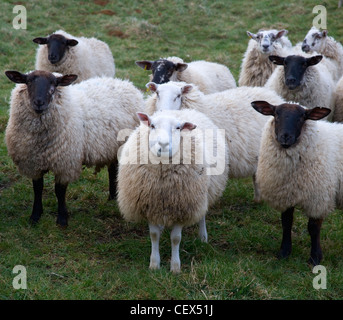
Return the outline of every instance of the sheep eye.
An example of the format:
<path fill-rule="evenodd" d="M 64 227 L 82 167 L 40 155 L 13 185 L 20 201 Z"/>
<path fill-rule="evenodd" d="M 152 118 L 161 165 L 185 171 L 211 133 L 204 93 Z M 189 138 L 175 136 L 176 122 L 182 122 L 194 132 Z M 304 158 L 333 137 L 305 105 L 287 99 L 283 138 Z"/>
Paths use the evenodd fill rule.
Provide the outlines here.
<path fill-rule="evenodd" d="M 150 129 L 155 129 L 155 125 L 153 124 L 152 123 L 150 127 L 152 128 Z"/>
<path fill-rule="evenodd" d="M 49 94 L 53 94 L 55 90 L 54 86 L 51 86 L 49 90 Z"/>
<path fill-rule="evenodd" d="M 179 130 L 182 128 L 179 126 L 177 126 L 176 129 Z"/>

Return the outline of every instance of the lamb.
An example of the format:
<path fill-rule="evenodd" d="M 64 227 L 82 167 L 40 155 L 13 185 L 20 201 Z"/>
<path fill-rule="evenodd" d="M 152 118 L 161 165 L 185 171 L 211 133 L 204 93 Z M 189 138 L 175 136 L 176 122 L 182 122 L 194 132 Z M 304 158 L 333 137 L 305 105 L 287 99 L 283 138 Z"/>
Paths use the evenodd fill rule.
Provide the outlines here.
<path fill-rule="evenodd" d="M 74 74 L 78 75 L 76 83 L 90 78 L 99 76 L 114 77 L 115 73 L 115 65 L 113 56 L 109 47 L 106 43 L 95 38 L 75 37 L 62 30 L 59 30 L 47 37 L 39 37 L 32 40 L 39 45 L 36 54 L 36 61 L 35 66 L 36 70 L 40 70 L 65 74 Z"/>
<path fill-rule="evenodd" d="M 315 27 L 312 27 L 308 32 L 304 39 L 302 43 L 302 50 L 307 53 L 311 53 L 316 52 L 323 55 L 332 62 L 333 62 L 334 66 L 332 70 L 332 74 L 335 81 L 338 81 L 343 74 L 343 48 L 341 44 L 332 37 L 328 36 L 327 37 L 328 31 L 326 30 L 321 31 Z"/>
<path fill-rule="evenodd" d="M 343 142 L 343 124 L 331 123 L 324 121 L 316 121 L 324 118 L 330 113 L 330 109 L 318 107 L 307 109 L 297 104 L 289 103 L 278 105 L 272 105 L 265 101 L 255 101 L 251 104 L 255 110 L 266 116 L 274 116 L 267 123 L 263 131 L 256 179 L 260 189 L 262 199 L 275 209 L 281 211 L 283 234 L 279 258 L 289 257 L 292 248 L 291 233 L 294 208 L 299 207 L 309 219 L 308 224 L 308 229 L 311 239 L 311 252 L 309 262 L 314 265 L 319 265 L 322 258 L 322 251 L 320 245 L 320 232 L 322 221 L 335 207 L 342 208 L 343 202 L 343 177 L 342 173 L 343 161 L 343 155 L 341 149 Z"/>
<path fill-rule="evenodd" d="M 144 60 L 140 61 L 135 61 L 137 65 L 146 70 L 152 70 L 152 77 L 151 81 L 160 84 L 170 81 L 177 81 L 196 84 L 203 93 L 208 94 L 222 91 L 236 87 L 236 82 L 229 68 L 221 64 L 201 60 L 199 61 L 194 61 L 187 64 L 179 57 L 169 57 L 153 61 Z"/>
<path fill-rule="evenodd" d="M 110 200 L 115 197 L 116 185 L 117 151 L 122 143 L 117 140 L 117 134 L 122 129 L 135 127 L 138 123 L 134 113 L 140 109 L 144 102 L 142 93 L 128 81 L 110 78 L 93 78 L 74 85 L 68 86 L 77 79 L 76 75 L 61 75 L 43 71 L 35 71 L 25 74 L 15 71 L 7 71 L 6 74 L 9 79 L 17 84 L 11 93 L 10 114 L 5 136 L 8 153 L 18 168 L 19 172 L 33 180 L 34 196 L 33 210 L 30 219 L 31 223 L 37 223 L 43 211 L 42 201 L 43 177 L 46 172 L 52 171 L 55 176 L 55 191 L 58 201 L 58 211 L 57 224 L 64 227 L 68 225 L 68 214 L 65 197 L 68 184 L 78 178 L 82 170 L 82 165 L 90 166 L 96 166 L 98 171 L 103 166 L 108 166 L 110 189 Z"/>
<path fill-rule="evenodd" d="M 264 86 L 268 79 L 276 68 L 267 58 L 271 55 L 284 55 L 287 51 L 291 49 L 292 45 L 287 36 L 288 30 L 275 30 L 261 30 L 256 34 L 247 31 L 248 36 L 251 38 L 243 58 L 238 82 L 239 86 Z"/>
<path fill-rule="evenodd" d="M 279 65 L 275 70 L 267 82 L 265 87 L 273 90 L 286 100 L 298 102 L 300 104 L 313 107 L 325 107 L 334 110 L 334 95 L 335 83 L 330 73 L 324 64 L 319 62 L 323 59 L 322 55 L 309 56 L 305 54 L 301 55 L 291 55 L 286 57 L 274 56 L 270 56 L 269 58 L 274 64 Z M 332 120 L 333 111 L 329 116 L 327 120 Z"/>
<path fill-rule="evenodd" d="M 343 75 L 338 83 L 337 83 L 335 91 L 335 106 L 333 120 L 336 122 L 343 122 Z"/>
<path fill-rule="evenodd" d="M 152 247 L 150 262 L 150 269 L 160 269 L 159 241 L 163 227 L 172 227 L 171 236 L 172 253 L 170 267 L 171 272 L 176 273 L 180 272 L 180 264 L 179 250 L 182 228 L 199 222 L 200 226 L 199 234 L 202 241 L 207 241 L 207 233 L 205 225 L 205 216 L 208 210 L 222 194 L 226 186 L 228 171 L 228 150 L 223 132 L 217 128 L 207 116 L 195 110 L 179 110 L 175 111 L 163 110 L 150 116 L 145 113 L 138 113 L 141 124 L 130 136 L 120 152 L 118 179 L 118 203 L 121 214 L 128 221 L 135 221 L 148 220 Z M 215 154 L 215 159 L 209 159 Z"/>
<path fill-rule="evenodd" d="M 256 171 L 260 140 L 262 129 L 267 120 L 263 116 L 253 113 L 250 105 L 251 101 L 258 99 L 267 99 L 278 104 L 285 101 L 274 92 L 265 88 L 259 87 L 241 87 L 207 95 L 204 95 L 195 85 L 178 82 L 169 82 L 169 83 L 158 85 L 154 83 L 148 83 L 150 90 L 156 93 L 146 100 L 146 113 L 151 114 L 157 110 L 166 109 L 172 110 L 183 109 L 195 109 L 205 114 L 221 129 L 225 129 L 226 140 L 229 148 L 229 160 L 230 164 L 229 173 L 229 178 L 245 178 L 250 176 L 254 177 Z M 255 185 L 255 190 L 254 201 L 259 202 L 258 186 Z"/>

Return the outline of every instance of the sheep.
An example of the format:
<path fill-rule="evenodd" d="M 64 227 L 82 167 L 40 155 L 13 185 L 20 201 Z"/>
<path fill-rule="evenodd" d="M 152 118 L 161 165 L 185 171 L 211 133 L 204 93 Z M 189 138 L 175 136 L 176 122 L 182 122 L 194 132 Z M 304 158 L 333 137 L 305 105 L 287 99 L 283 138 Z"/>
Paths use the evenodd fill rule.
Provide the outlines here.
<path fill-rule="evenodd" d="M 267 59 L 271 55 L 283 55 L 293 46 L 287 37 L 288 30 L 271 30 L 261 30 L 256 34 L 247 31 L 248 36 L 251 38 L 243 58 L 240 70 L 238 85 L 241 86 L 264 86 L 270 76 L 276 67 Z"/>
<path fill-rule="evenodd" d="M 90 78 L 99 76 L 114 77 L 115 73 L 115 65 L 113 56 L 109 47 L 106 43 L 95 38 L 75 37 L 62 30 L 59 30 L 47 37 L 40 37 L 33 39 L 33 42 L 39 44 L 36 55 L 35 69 L 40 70 L 65 74 L 74 74 L 78 75 L 76 83 Z"/>
<path fill-rule="evenodd" d="M 63 227 L 68 226 L 68 214 L 65 197 L 68 184 L 78 178 L 82 170 L 82 165 L 95 166 L 97 170 L 106 165 L 108 166 L 110 189 L 109 199 L 113 199 L 116 191 L 117 150 L 122 143 L 116 140 L 119 130 L 126 128 L 134 128 L 138 123 L 134 113 L 140 109 L 144 102 L 142 93 L 137 89 L 129 81 L 110 78 L 93 78 L 74 85 L 68 86 L 77 79 L 77 75 L 64 75 L 38 70 L 25 74 L 16 71 L 6 71 L 6 75 L 9 79 L 17 84 L 11 93 L 10 114 L 5 136 L 8 153 L 22 175 L 33 179 L 34 201 L 32 213 L 30 220 L 33 224 L 37 223 L 43 211 L 42 201 L 43 177 L 46 172 L 51 171 L 55 176 L 55 191 L 58 201 L 58 211 L 57 224 Z"/>
<path fill-rule="evenodd" d="M 323 59 L 322 55 L 309 56 L 305 54 L 301 55 L 290 55 L 286 57 L 274 56 L 270 56 L 269 58 L 274 64 L 279 65 L 275 70 L 267 82 L 265 87 L 273 90 L 286 100 L 298 102 L 300 104 L 313 107 L 325 107 L 334 110 L 334 95 L 335 83 L 330 73 L 324 64 L 319 62 Z M 327 120 L 332 120 L 333 111 L 329 116 Z"/>
<path fill-rule="evenodd" d="M 203 93 L 208 94 L 222 91 L 236 87 L 236 83 L 234 78 L 229 69 L 224 65 L 212 62 L 203 61 L 203 60 L 191 62 L 187 64 L 179 57 L 170 57 L 152 61 L 145 60 L 139 61 L 135 61 L 137 65 L 146 70 L 152 70 L 152 76 L 150 80 L 158 84 L 162 84 L 171 81 L 177 81 L 196 84 Z"/>
<path fill-rule="evenodd" d="M 304 39 L 302 43 L 302 50 L 307 53 L 311 53 L 316 52 L 323 55 L 328 59 L 334 64 L 334 68 L 332 68 L 332 75 L 335 81 L 338 81 L 343 74 L 343 48 L 341 44 L 332 37 L 327 36 L 328 32 L 327 30 L 321 31 L 315 27 L 312 27 L 308 32 Z"/>
<path fill-rule="evenodd" d="M 336 122 L 343 122 L 343 75 L 340 80 L 337 84 L 335 90 L 335 104 L 333 120 Z"/>
<path fill-rule="evenodd" d="M 343 125 L 324 121 L 316 121 L 324 118 L 330 113 L 330 109 L 317 107 L 308 109 L 295 103 L 287 103 L 279 105 L 273 105 L 265 101 L 255 101 L 251 103 L 255 110 L 266 116 L 274 116 L 267 123 L 263 131 L 257 170 L 256 179 L 259 186 L 262 199 L 275 209 L 281 211 L 283 234 L 279 256 L 281 258 L 289 257 L 292 247 L 291 235 L 294 207 L 300 208 L 308 218 L 308 229 L 311 239 L 311 252 L 309 262 L 314 265 L 318 265 L 322 258 L 322 251 L 320 245 L 320 230 L 322 222 L 326 215 L 333 211 L 335 207 L 342 208 L 343 202 L 343 191 L 342 187 L 343 179 L 342 171 L 343 163 L 343 155 L 341 149 L 343 142 Z"/>
<path fill-rule="evenodd" d="M 205 216 L 208 210 L 222 194 L 226 186 L 228 173 L 228 150 L 223 131 L 218 129 L 208 117 L 195 110 L 162 110 L 151 116 L 142 112 L 138 114 L 141 124 L 129 137 L 127 141 L 121 149 L 120 154 L 118 177 L 118 194 L 117 198 L 120 211 L 125 220 L 137 222 L 143 220 L 148 220 L 151 243 L 150 269 L 160 269 L 159 241 L 163 227 L 172 227 L 171 236 L 172 253 L 170 267 L 170 271 L 174 273 L 180 272 L 180 264 L 179 249 L 182 228 L 199 222 L 200 228 L 199 233 L 201 240 L 207 242 L 207 233 L 205 223 Z M 216 159 L 209 160 L 214 154 Z"/>
<path fill-rule="evenodd" d="M 253 113 L 250 105 L 251 101 L 258 99 L 268 99 L 274 103 L 282 103 L 285 101 L 274 92 L 265 88 L 259 87 L 241 87 L 207 95 L 204 95 L 195 85 L 178 82 L 171 82 L 160 85 L 151 82 L 147 84 L 151 91 L 157 92 L 146 100 L 146 113 L 151 114 L 157 110 L 166 109 L 173 110 L 180 109 L 195 109 L 207 115 L 218 127 L 225 130 L 226 139 L 229 149 L 230 166 L 229 173 L 229 178 L 244 178 L 252 176 L 254 181 L 254 175 L 256 171 L 260 140 L 262 129 L 266 121 L 265 117 Z M 254 201 L 259 202 L 258 186 L 254 183 L 255 190 Z"/>

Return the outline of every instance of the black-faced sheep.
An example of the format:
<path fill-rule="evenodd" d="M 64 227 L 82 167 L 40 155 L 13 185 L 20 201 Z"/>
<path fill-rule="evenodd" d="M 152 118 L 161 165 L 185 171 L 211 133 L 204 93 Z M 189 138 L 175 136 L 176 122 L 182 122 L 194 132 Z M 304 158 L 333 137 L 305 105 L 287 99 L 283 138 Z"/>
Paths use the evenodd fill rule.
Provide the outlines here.
<path fill-rule="evenodd" d="M 6 130 L 6 143 L 9 154 L 18 168 L 20 173 L 32 179 L 35 195 L 31 221 L 38 222 L 43 210 L 42 203 L 43 175 L 50 170 L 55 176 L 55 189 L 58 200 L 58 214 L 57 223 L 63 226 L 67 226 L 68 214 L 65 202 L 65 195 L 68 184 L 78 178 L 82 170 L 82 165 L 101 167 L 108 165 L 110 181 L 110 198 L 114 198 L 116 191 L 115 182 L 116 174 L 117 152 L 122 143 L 117 140 L 118 132 L 122 129 L 134 129 L 138 122 L 135 114 L 144 103 L 142 93 L 129 82 L 110 78 L 93 78 L 74 85 L 69 85 L 78 77 L 74 75 L 59 75 L 44 71 L 34 71 L 28 74 L 23 74 L 16 71 L 7 71 L 6 76 L 18 85 L 12 90 L 10 106 L 10 116 Z"/>

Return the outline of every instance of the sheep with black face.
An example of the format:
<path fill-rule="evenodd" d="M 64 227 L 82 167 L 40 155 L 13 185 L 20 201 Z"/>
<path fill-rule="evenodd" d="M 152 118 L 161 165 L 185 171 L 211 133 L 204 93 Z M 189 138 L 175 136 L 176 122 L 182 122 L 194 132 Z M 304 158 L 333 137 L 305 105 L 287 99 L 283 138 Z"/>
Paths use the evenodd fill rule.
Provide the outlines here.
<path fill-rule="evenodd" d="M 42 201 L 43 177 L 46 172 L 51 171 L 55 176 L 55 189 L 58 200 L 58 214 L 57 223 L 62 226 L 66 226 L 68 222 L 68 213 L 65 201 L 65 196 L 68 184 L 77 179 L 81 173 L 83 164 L 87 166 L 95 166 L 99 169 L 104 166 L 108 166 L 110 189 L 110 199 L 114 198 L 116 193 L 116 174 L 117 152 L 122 142 L 117 140 L 118 132 L 122 129 L 134 129 L 138 122 L 134 113 L 144 104 L 142 93 L 129 82 L 110 78 L 94 78 L 75 85 L 69 85 L 77 79 L 77 75 L 66 75 L 54 74 L 44 71 L 35 71 L 25 74 L 15 71 L 7 71 L 6 74 L 9 79 L 17 84 L 12 91 L 10 105 L 10 116 L 6 130 L 6 143 L 9 155 L 17 166 L 20 173 L 32 179 L 35 198 L 31 217 L 31 221 L 35 223 L 39 220 L 43 211 Z"/>
<path fill-rule="evenodd" d="M 256 175 L 256 180 L 259 186 L 262 199 L 275 209 L 281 211 L 283 234 L 279 257 L 289 257 L 292 248 L 291 231 L 293 220 L 294 207 L 301 209 L 308 218 L 308 229 L 311 239 L 310 263 L 315 265 L 319 264 L 322 258 L 322 252 L 320 244 L 320 231 L 323 219 L 336 208 L 343 208 L 343 175 L 342 171 L 343 163 L 343 154 L 341 148 L 343 144 L 343 125 L 324 121 L 316 121 L 324 118 L 330 113 L 330 109 L 317 107 L 309 109 L 303 107 L 295 103 L 286 103 L 279 105 L 273 105 L 265 101 L 255 101 L 251 103 L 255 110 L 266 116 L 272 116 L 265 126 L 263 131 Z"/>
<path fill-rule="evenodd" d="M 334 97 L 335 83 L 330 73 L 327 68 L 322 62 L 323 56 L 319 55 L 312 56 L 304 54 L 302 55 L 290 55 L 285 57 L 277 56 L 269 56 L 270 61 L 271 61 L 278 66 L 273 73 L 267 82 L 265 87 L 273 90 L 287 101 L 294 101 L 300 104 L 312 107 L 324 107 L 334 111 Z M 331 112 L 327 120 L 332 120 L 333 112 Z"/>
<path fill-rule="evenodd" d="M 189 83 L 193 83 L 198 86 L 201 91 L 205 94 L 208 94 L 222 91 L 236 87 L 236 83 L 234 78 L 229 69 L 224 65 L 212 62 L 203 61 L 203 60 L 186 63 L 179 57 L 170 57 L 168 58 L 162 58 L 155 61 L 146 60 L 136 61 L 137 65 L 146 70 L 151 70 L 152 74 L 151 81 L 157 84 L 162 84 L 171 81 L 176 81 Z"/>
<path fill-rule="evenodd" d="M 115 65 L 112 53 L 109 47 L 106 43 L 95 38 L 75 37 L 62 30 L 59 30 L 47 37 L 38 37 L 32 40 L 39 45 L 37 50 L 35 66 L 36 70 L 42 70 L 51 72 L 55 72 L 63 74 L 76 74 L 78 77 L 76 83 L 90 78 L 99 76 L 114 77 L 115 73 Z"/>

